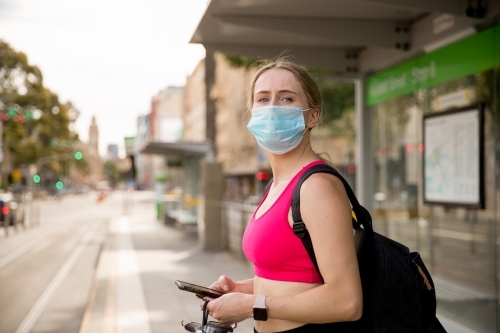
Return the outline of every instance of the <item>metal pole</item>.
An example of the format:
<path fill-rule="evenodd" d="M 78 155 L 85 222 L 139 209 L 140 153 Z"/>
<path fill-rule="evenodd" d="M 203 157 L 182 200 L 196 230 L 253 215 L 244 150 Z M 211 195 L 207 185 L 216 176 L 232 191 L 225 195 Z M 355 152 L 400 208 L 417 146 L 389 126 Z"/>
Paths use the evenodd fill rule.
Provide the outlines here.
<path fill-rule="evenodd" d="M 373 116 L 370 109 L 366 106 L 364 94 L 365 78 L 362 76 L 355 80 L 355 100 L 356 126 L 356 193 L 359 201 L 367 210 L 373 213 L 373 169 L 372 124 Z"/>

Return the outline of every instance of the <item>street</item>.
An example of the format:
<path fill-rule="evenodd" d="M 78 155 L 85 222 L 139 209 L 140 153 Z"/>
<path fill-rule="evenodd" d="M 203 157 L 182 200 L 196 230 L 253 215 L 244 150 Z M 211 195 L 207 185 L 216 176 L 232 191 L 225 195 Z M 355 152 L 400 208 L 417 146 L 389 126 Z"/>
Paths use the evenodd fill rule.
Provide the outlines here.
<path fill-rule="evenodd" d="M 25 230 L 0 235 L 0 333 L 54 332 L 69 333 L 112 332 L 186 332 L 180 325 L 180 320 L 199 309 L 199 300 L 192 294 L 178 290 L 173 283 L 177 279 L 207 286 L 221 274 L 226 274 L 236 279 L 248 278 L 253 274 L 249 265 L 225 252 L 199 252 L 196 234 L 182 231 L 155 221 L 153 194 L 149 192 L 128 193 L 116 191 L 99 204 L 95 193 L 64 197 L 61 201 L 51 200 L 42 201 L 40 225 L 29 227 Z M 252 321 L 248 320 L 238 325 L 237 332 L 252 332 Z M 201 322 L 201 312 L 186 320 Z"/>
<path fill-rule="evenodd" d="M 109 207 L 96 205 L 92 196 L 69 198 L 60 201 L 43 201 L 41 207 L 41 223 L 22 232 L 10 233 L 9 237 L 3 237 L 0 241 L 0 280 L 3 282 L 0 287 L 0 332 L 39 332 L 58 331 L 77 332 L 81 316 L 87 300 L 97 259 L 104 243 L 107 223 L 113 214 L 117 214 L 120 210 Z"/>

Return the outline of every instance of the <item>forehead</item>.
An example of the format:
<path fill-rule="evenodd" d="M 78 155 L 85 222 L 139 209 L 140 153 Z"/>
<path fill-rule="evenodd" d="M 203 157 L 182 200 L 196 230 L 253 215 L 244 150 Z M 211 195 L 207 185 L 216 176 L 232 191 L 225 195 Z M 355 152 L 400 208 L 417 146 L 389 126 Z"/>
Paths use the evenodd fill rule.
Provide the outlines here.
<path fill-rule="evenodd" d="M 300 94 L 303 90 L 299 82 L 291 71 L 285 69 L 279 68 L 272 68 L 261 74 L 255 83 L 254 93 L 264 90 L 264 91 L 283 90 L 290 90 Z"/>

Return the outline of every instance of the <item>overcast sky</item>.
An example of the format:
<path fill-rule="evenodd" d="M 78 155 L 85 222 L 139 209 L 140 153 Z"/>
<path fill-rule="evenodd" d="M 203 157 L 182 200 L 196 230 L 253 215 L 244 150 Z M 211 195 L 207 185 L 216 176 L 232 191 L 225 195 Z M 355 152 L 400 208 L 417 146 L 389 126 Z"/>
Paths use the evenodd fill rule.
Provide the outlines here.
<path fill-rule="evenodd" d="M 123 155 L 123 137 L 136 135 L 136 117 L 149 112 L 151 97 L 160 90 L 170 85 L 184 85 L 186 77 L 194 68 L 200 59 L 204 58 L 205 52 L 202 46 L 188 43 L 208 4 L 206 0 L 0 0 L 0 37 L 14 48 L 27 54 L 29 62 L 39 67 L 43 73 L 45 86 L 57 93 L 63 102 L 71 101 L 81 113 L 74 127 L 84 142 L 88 140 L 88 129 L 92 116 L 96 117 L 100 132 L 100 154 L 105 155 L 107 144 L 118 143 Z"/>

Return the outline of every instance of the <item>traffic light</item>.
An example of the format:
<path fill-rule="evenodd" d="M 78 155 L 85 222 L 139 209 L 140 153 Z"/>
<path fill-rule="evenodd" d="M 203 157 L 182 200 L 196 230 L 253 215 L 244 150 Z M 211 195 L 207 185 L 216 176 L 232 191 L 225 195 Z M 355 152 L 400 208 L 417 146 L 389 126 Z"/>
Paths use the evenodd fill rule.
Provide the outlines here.
<path fill-rule="evenodd" d="M 83 156 L 82 152 L 78 151 L 76 152 L 75 152 L 74 156 L 76 160 L 80 160 L 84 157 Z"/>
<path fill-rule="evenodd" d="M 260 181 L 265 181 L 269 179 L 269 173 L 268 173 L 264 171 L 260 171 L 256 173 L 256 179 Z"/>
<path fill-rule="evenodd" d="M 63 189 L 64 185 L 63 186 L 63 182 L 59 181 L 57 181 L 55 185 L 55 187 L 59 190 Z"/>
<path fill-rule="evenodd" d="M 36 173 L 33 177 L 33 181 L 36 185 L 37 184 L 41 181 L 41 177 L 37 174 Z"/>

